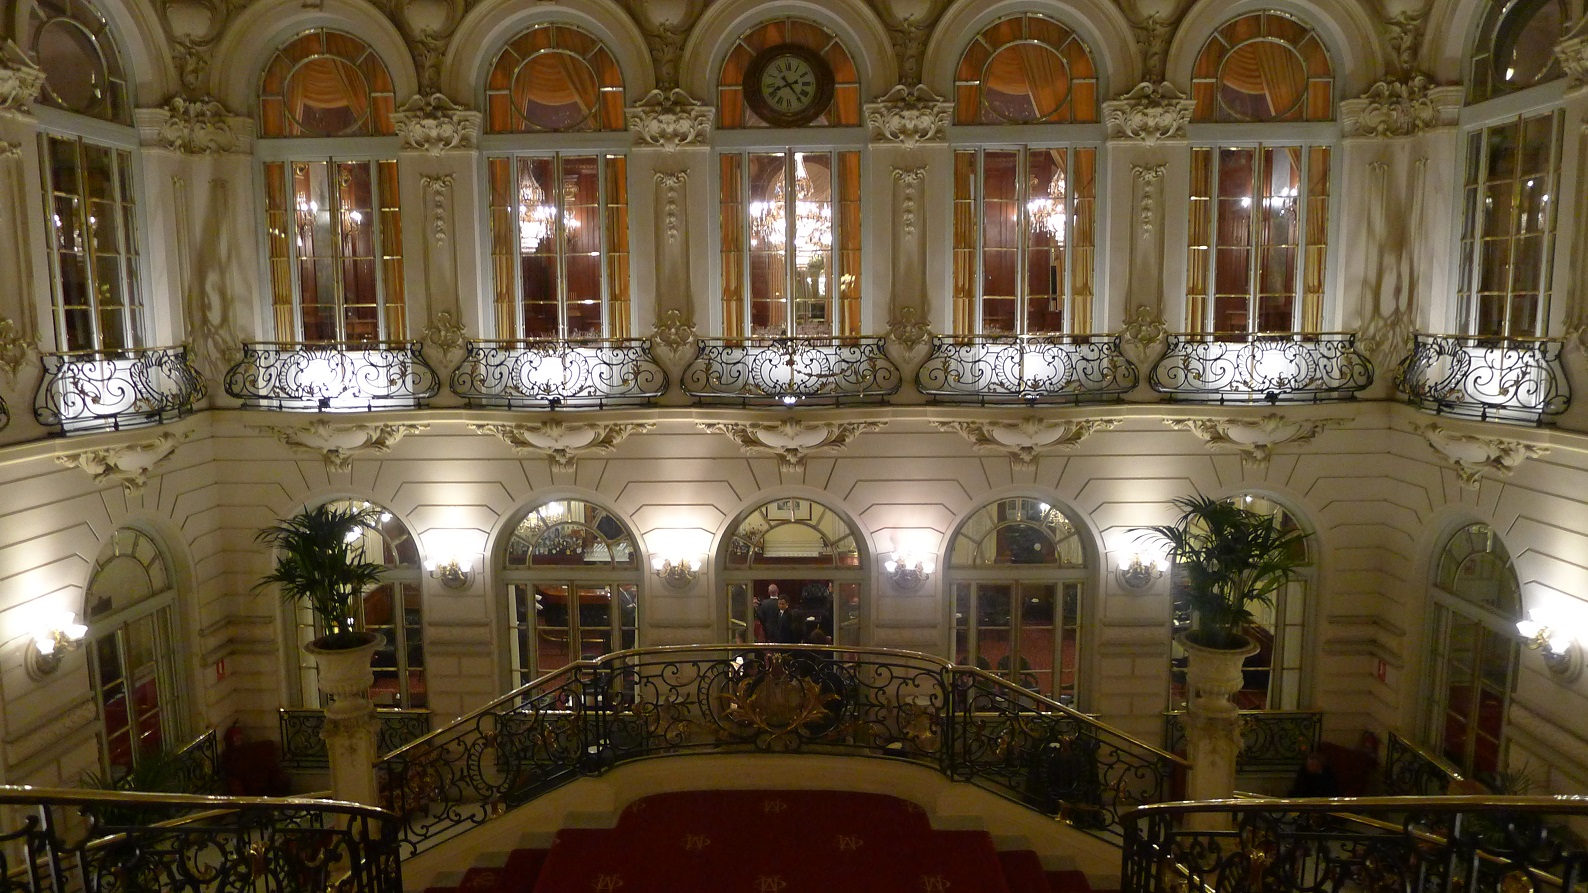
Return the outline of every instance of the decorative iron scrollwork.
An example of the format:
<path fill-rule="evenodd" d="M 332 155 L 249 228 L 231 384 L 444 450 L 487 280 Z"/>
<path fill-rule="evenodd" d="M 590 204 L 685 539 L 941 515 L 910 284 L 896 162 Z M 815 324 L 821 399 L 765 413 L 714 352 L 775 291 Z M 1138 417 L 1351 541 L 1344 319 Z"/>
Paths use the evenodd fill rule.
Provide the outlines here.
<path fill-rule="evenodd" d="M 1316 749 L 1321 740 L 1323 713 L 1316 711 L 1274 711 L 1253 710 L 1240 712 L 1242 743 L 1236 758 L 1237 769 L 1241 771 L 1274 772 L 1292 772 L 1301 766 L 1308 753 Z M 1165 741 L 1167 750 L 1183 754 L 1186 746 L 1182 711 L 1165 713 Z"/>
<path fill-rule="evenodd" d="M 9 423 L 10 419 L 8 407 L 2 396 L 0 399 L 0 430 L 3 430 Z"/>
<path fill-rule="evenodd" d="M 1412 405 L 1437 413 L 1493 421 L 1539 424 L 1566 411 L 1570 402 L 1570 388 L 1561 359 L 1563 344 L 1559 339 L 1521 339 L 1415 334 L 1412 350 L 1397 370 L 1396 385 Z"/>
<path fill-rule="evenodd" d="M 915 376 L 920 390 L 938 402 L 1013 403 L 1032 405 L 1051 403 L 1092 403 L 1116 401 L 1137 386 L 1139 370 L 1121 352 L 1117 335 L 1019 335 L 934 336 L 930 355 Z"/>
<path fill-rule="evenodd" d="M 682 373 L 682 389 L 700 402 L 726 402 L 747 405 L 828 405 L 884 402 L 901 388 L 901 371 L 883 352 L 883 338 L 802 338 L 701 340 L 698 354 Z"/>
<path fill-rule="evenodd" d="M 420 342 L 370 342 L 256 342 L 243 344 L 243 359 L 228 371 L 225 385 L 226 393 L 242 401 L 247 408 L 303 412 L 343 412 L 422 408 L 439 392 L 439 377 L 422 357 Z"/>
<path fill-rule="evenodd" d="M 1372 384 L 1375 372 L 1371 360 L 1357 349 L 1353 333 L 1276 333 L 1270 334 L 1169 334 L 1166 353 L 1149 373 L 1149 385 L 1174 400 L 1227 403 L 1282 403 L 1348 400 Z"/>
<path fill-rule="evenodd" d="M 190 363 L 185 346 L 45 354 L 41 357 L 45 372 L 35 396 L 34 413 L 40 424 L 66 435 L 111 431 L 169 422 L 188 415 L 208 392 L 202 376 Z"/>
<path fill-rule="evenodd" d="M 530 408 L 576 408 L 649 404 L 668 390 L 669 376 L 654 359 L 647 338 L 593 341 L 534 340 L 518 341 L 469 341 L 464 359 L 450 376 L 450 389 L 476 407 L 517 409 Z"/>
<path fill-rule="evenodd" d="M 320 709 L 281 709 L 278 714 L 283 766 L 293 769 L 324 769 L 330 764 L 323 734 L 326 714 Z M 375 712 L 377 753 L 391 753 L 429 733 L 431 715 L 429 710 L 379 709 Z"/>
<path fill-rule="evenodd" d="M 1405 739 L 1399 733 L 1391 733 L 1386 744 L 1386 757 L 1383 772 L 1386 793 L 1407 796 L 1440 796 L 1449 792 L 1452 781 L 1461 780 L 1461 776 L 1452 766 Z"/>

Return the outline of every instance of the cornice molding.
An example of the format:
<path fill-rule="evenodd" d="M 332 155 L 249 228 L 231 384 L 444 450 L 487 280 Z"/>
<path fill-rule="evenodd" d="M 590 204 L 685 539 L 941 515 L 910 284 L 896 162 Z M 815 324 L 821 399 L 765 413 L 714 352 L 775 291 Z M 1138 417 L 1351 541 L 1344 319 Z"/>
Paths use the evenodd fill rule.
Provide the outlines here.
<path fill-rule="evenodd" d="M 775 456 L 784 471 L 802 471 L 809 456 L 840 454 L 859 434 L 883 429 L 885 423 L 878 421 L 846 422 L 825 422 L 788 419 L 780 422 L 699 422 L 697 427 L 709 433 L 725 434 L 740 446 L 746 456 Z"/>
<path fill-rule="evenodd" d="M 554 467 L 560 470 L 573 468 L 580 456 L 610 452 L 631 434 L 648 432 L 655 427 L 653 423 L 569 423 L 557 420 L 503 424 L 470 424 L 477 433 L 495 435 L 521 456 L 540 456 L 550 459 Z"/>
<path fill-rule="evenodd" d="M 296 426 L 254 425 L 246 426 L 254 430 L 269 434 L 286 446 L 320 454 L 328 469 L 338 472 L 350 471 L 353 459 L 365 453 L 378 455 L 388 453 L 394 445 L 407 435 L 428 429 L 428 424 L 404 423 L 336 423 L 323 419 L 315 419 L 304 425 Z"/>

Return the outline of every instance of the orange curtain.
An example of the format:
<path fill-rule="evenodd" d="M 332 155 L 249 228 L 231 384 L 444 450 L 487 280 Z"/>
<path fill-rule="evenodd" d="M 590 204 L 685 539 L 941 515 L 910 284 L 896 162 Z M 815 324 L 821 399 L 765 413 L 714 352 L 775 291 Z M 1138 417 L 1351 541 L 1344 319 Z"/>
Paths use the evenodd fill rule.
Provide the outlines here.
<path fill-rule="evenodd" d="M 1265 96 L 1271 118 L 1293 110 L 1306 88 L 1306 73 L 1293 52 L 1286 46 L 1269 41 L 1258 41 L 1239 46 L 1223 60 L 1221 71 L 1221 84 L 1242 93 Z"/>
<path fill-rule="evenodd" d="M 513 84 L 513 100 L 516 109 L 527 109 L 532 101 L 539 105 L 552 107 L 575 104 L 583 111 L 588 111 L 590 106 L 580 88 L 590 80 L 589 71 L 580 71 L 581 62 L 567 53 L 542 53 L 518 72 Z"/>
<path fill-rule="evenodd" d="M 1027 44 L 1017 47 L 1014 52 L 1000 52 L 995 55 L 986 69 L 984 88 L 1011 95 L 1025 95 L 1030 97 L 1035 116 L 1040 119 L 1052 113 L 1064 99 L 1068 85 L 1062 62 L 1053 52 L 1044 46 Z"/>
<path fill-rule="evenodd" d="M 354 81 L 350 65 L 342 60 L 329 57 L 320 57 L 299 68 L 288 80 L 286 101 L 294 119 L 301 121 L 307 109 L 325 110 L 347 108 L 354 120 L 362 120 L 368 111 L 369 99 L 366 91 Z"/>

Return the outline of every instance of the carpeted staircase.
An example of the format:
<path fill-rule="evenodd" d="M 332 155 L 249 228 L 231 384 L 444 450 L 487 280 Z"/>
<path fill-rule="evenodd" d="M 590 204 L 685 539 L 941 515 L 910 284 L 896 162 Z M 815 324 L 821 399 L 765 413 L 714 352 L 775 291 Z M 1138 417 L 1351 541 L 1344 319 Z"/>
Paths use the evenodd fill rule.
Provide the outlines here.
<path fill-rule="evenodd" d="M 430 887 L 428 893 L 724 893 L 1093 893 L 1085 875 L 1078 871 L 1046 871 L 1032 851 L 998 852 L 986 831 L 934 830 L 918 805 L 891 796 L 837 791 L 711 791 L 662 794 L 630 803 L 612 829 L 563 829 L 548 849 L 517 849 L 501 867 L 470 867 L 456 887 Z"/>

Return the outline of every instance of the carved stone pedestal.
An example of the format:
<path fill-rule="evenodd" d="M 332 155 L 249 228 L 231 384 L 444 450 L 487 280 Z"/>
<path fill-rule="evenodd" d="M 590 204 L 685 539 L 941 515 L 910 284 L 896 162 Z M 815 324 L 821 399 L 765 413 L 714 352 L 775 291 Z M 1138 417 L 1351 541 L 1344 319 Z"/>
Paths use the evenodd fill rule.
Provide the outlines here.
<path fill-rule="evenodd" d="M 1187 654 L 1187 713 L 1184 720 L 1188 759 L 1191 765 L 1188 775 L 1186 797 L 1196 801 L 1230 799 L 1235 791 L 1236 758 L 1242 745 L 1239 711 L 1230 698 L 1242 685 L 1242 666 L 1246 657 L 1257 652 L 1258 646 L 1248 640 L 1243 648 L 1217 649 L 1197 645 L 1182 634 L 1177 640 Z M 1219 813 L 1199 813 L 1187 817 L 1192 830 L 1220 830 L 1229 828 L 1228 816 Z"/>
<path fill-rule="evenodd" d="M 322 737 L 326 744 L 330 769 L 332 798 L 378 806 L 378 792 L 373 769 L 376 756 L 376 730 L 373 705 L 367 695 L 373 680 L 370 663 L 373 652 L 385 642 L 380 635 L 369 634 L 369 641 L 356 647 L 333 649 L 322 647 L 318 639 L 304 649 L 316 657 L 319 674 L 319 684 L 326 701 L 326 717 Z"/>

